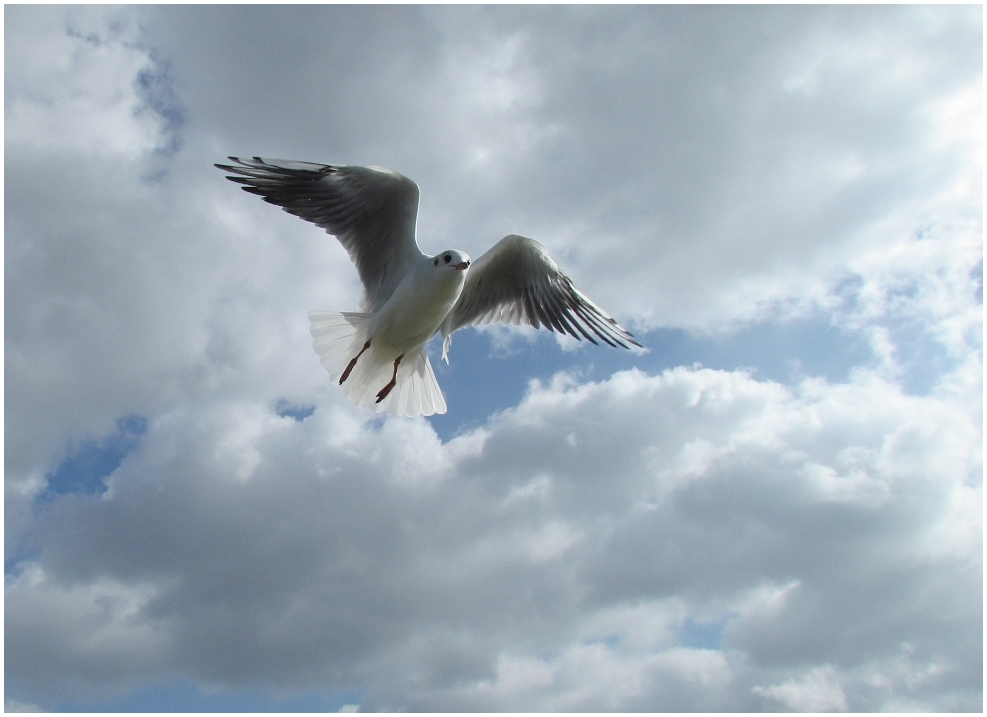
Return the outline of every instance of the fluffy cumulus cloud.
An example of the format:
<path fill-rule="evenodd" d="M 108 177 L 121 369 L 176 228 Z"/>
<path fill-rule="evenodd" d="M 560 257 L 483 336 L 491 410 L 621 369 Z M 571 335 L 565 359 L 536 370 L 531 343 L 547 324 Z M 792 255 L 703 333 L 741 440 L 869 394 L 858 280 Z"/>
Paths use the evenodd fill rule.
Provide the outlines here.
<path fill-rule="evenodd" d="M 107 686 L 185 671 L 209 683 L 243 686 L 257 682 L 302 690 L 320 685 L 364 685 L 367 709 L 760 709 L 874 709 L 897 699 L 918 706 L 970 709 L 976 702 L 980 573 L 970 557 L 979 550 L 978 426 L 956 409 L 955 397 L 911 397 L 871 374 L 840 388 L 809 382 L 794 391 L 738 373 L 676 368 L 655 377 L 629 370 L 601 383 L 580 384 L 560 374 L 550 385 L 533 385 L 525 400 L 476 431 L 443 444 L 424 423 L 388 421 L 373 431 L 343 410 L 319 410 L 302 422 L 238 402 L 163 413 L 110 478 L 105 495 L 62 497 L 37 517 L 29 548 L 42 557 L 7 579 L 7 649 L 17 658 L 17 682 L 34 689 L 69 695 L 91 683 Z"/>
<path fill-rule="evenodd" d="M 5 7 L 5 679 L 7 709 L 233 709 L 755 711 L 981 710 L 982 706 L 982 92 L 982 11 L 975 7 L 714 8 L 50 7 Z M 238 191 L 210 166 L 228 153 L 394 166 L 422 186 L 419 239 L 426 253 L 455 245 L 475 255 L 515 230 L 539 238 L 586 292 L 636 332 L 650 352 L 617 358 L 502 331 L 457 340 L 443 374 L 453 422 L 384 418 L 353 406 L 326 379 L 309 342 L 306 311 L 355 307 L 360 285 L 344 251 L 321 232 Z M 866 348 L 836 378 L 812 373 L 814 354 L 843 355 L 820 338 L 839 335 Z M 704 369 L 703 341 L 759 347 Z M 815 335 L 790 356 L 763 342 L 765 326 L 780 337 Z M 762 368 L 784 359 L 796 366 L 789 379 L 768 380 Z M 676 331 L 691 338 L 666 362 L 663 342 Z M 458 381 L 461 365 L 480 365 L 474 387 Z M 509 396 L 505 365 L 525 389 Z"/>

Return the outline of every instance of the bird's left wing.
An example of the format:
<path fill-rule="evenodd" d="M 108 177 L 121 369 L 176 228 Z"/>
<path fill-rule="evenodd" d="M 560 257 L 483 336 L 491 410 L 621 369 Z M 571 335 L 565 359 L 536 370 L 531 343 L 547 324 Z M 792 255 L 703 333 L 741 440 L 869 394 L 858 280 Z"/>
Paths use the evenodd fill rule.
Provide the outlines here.
<path fill-rule="evenodd" d="M 392 170 L 381 167 L 337 166 L 287 160 L 230 158 L 235 165 L 214 165 L 232 174 L 227 178 L 242 185 L 245 191 L 261 196 L 265 201 L 282 207 L 285 211 L 315 224 L 338 238 L 354 261 L 366 293 L 365 309 L 372 312 L 384 304 L 414 261 L 422 256 L 416 241 L 416 226 L 419 192 L 415 182 Z"/>
<path fill-rule="evenodd" d="M 595 344 L 597 338 L 612 346 L 641 346 L 630 333 L 574 286 L 570 278 L 561 271 L 539 242 L 517 235 L 508 235 L 475 262 L 470 269 L 461 296 L 441 327 L 444 339 L 443 356 L 446 360 L 452 333 L 462 327 L 495 322 L 518 325 L 523 322 L 537 328 L 542 325 L 551 330 L 569 334 L 578 339 L 584 338 Z"/>

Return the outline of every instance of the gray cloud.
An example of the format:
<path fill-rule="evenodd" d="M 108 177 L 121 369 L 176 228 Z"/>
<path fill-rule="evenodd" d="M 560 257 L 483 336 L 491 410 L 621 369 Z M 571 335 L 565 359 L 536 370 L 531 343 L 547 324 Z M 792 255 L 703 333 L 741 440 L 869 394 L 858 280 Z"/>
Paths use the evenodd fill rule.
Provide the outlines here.
<path fill-rule="evenodd" d="M 110 479 L 110 498 L 68 497 L 41 511 L 30 538 L 40 560 L 7 582 L 7 646 L 19 658 L 7 666 L 9 681 L 51 692 L 178 672 L 210 683 L 308 688 L 326 684 L 367 684 L 367 708 L 462 709 L 757 709 L 751 687 L 795 678 L 816 666 L 831 666 L 851 709 L 878 709 L 888 701 L 854 674 L 867 667 L 892 682 L 891 696 L 973 707 L 980 641 L 969 639 L 981 605 L 976 543 L 963 526 L 980 495 L 964 468 L 977 453 L 978 432 L 942 399 L 910 397 L 879 381 L 838 388 L 805 386 L 798 395 L 736 373 L 680 370 L 655 377 L 626 372 L 603 384 L 537 386 L 522 404 L 481 431 L 441 445 L 424 422 L 387 422 L 376 433 L 338 411 L 319 411 L 301 423 L 243 403 L 163 416 Z M 686 618 L 726 621 L 721 646 L 715 651 L 680 647 L 677 636 Z M 912 661 L 938 665 L 927 696 L 916 674 L 890 675 L 879 664 L 899 657 L 904 649 Z M 537 691 L 515 691 L 509 665 L 518 660 L 540 665 L 546 680 Z M 648 679 L 637 692 L 606 681 L 607 669 Z M 589 645 L 603 670 L 596 679 L 581 672 Z M 716 689 L 695 702 L 709 669 Z M 850 424 L 845 420 L 850 397 L 860 403 Z M 71 612 L 73 621 L 41 619 Z"/>
<path fill-rule="evenodd" d="M 978 8 L 212 7 L 10 7 L 5 9 L 6 682 L 13 705 L 82 704 L 177 677 L 207 688 L 364 693 L 363 709 L 472 710 L 978 710 L 982 706 L 981 399 L 982 252 L 980 151 L 982 14 Z M 875 356 L 837 384 L 809 378 L 787 387 L 740 373 L 681 368 L 658 375 L 626 371 L 594 384 L 577 373 L 530 387 L 525 400 L 444 444 L 426 421 L 371 419 L 326 382 L 311 347 L 305 315 L 312 308 L 352 309 L 360 292 L 354 270 L 335 240 L 234 189 L 210 165 L 230 153 L 392 166 L 420 182 L 422 247 L 458 246 L 475 254 L 515 230 L 542 240 L 587 293 L 640 332 L 657 326 L 715 333 L 812 314 L 867 340 Z M 114 435 L 121 417 L 138 415 L 149 426 L 110 477 L 106 494 L 43 496 L 47 479 L 79 446 Z"/>

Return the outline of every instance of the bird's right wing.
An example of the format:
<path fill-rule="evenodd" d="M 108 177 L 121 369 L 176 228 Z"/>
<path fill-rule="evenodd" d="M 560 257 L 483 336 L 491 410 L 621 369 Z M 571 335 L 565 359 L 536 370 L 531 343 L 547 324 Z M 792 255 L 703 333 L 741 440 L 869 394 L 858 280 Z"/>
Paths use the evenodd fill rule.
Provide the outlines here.
<path fill-rule="evenodd" d="M 517 235 L 508 235 L 475 262 L 469 270 L 463 290 L 456 304 L 440 328 L 444 338 L 443 356 L 446 360 L 452 333 L 462 327 L 493 322 L 516 325 L 523 322 L 537 328 L 542 325 L 551 330 L 569 334 L 578 339 L 584 338 L 595 344 L 594 335 L 611 346 L 641 346 L 630 333 L 574 286 L 570 278 L 561 271 L 539 242 Z"/>
<path fill-rule="evenodd" d="M 382 306 L 410 267 L 422 254 L 416 242 L 416 226 L 419 190 L 415 182 L 392 170 L 380 167 L 336 166 L 286 160 L 244 159 L 229 157 L 236 165 L 214 165 L 232 174 L 228 179 L 243 185 L 245 191 L 261 196 L 265 201 L 282 207 L 285 211 L 315 224 L 338 238 L 354 261 L 366 293 L 365 310 L 373 312 Z"/>

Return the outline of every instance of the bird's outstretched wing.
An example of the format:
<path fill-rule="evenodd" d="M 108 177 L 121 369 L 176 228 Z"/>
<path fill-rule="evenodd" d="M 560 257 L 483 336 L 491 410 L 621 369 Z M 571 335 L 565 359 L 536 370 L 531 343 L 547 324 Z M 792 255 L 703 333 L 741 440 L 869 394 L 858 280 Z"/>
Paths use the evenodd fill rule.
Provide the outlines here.
<path fill-rule="evenodd" d="M 215 164 L 218 168 L 231 173 L 229 180 L 242 184 L 245 191 L 261 196 L 265 201 L 282 207 L 285 211 L 315 224 L 338 238 L 353 259 L 365 289 L 364 311 L 374 312 L 384 304 L 408 269 L 422 254 L 416 242 L 416 224 L 419 196 L 418 186 L 411 180 L 394 171 L 380 167 L 335 166 L 287 160 L 243 159 L 229 157 L 235 165 Z"/>
<path fill-rule="evenodd" d="M 452 333 L 462 327 L 495 322 L 518 325 L 523 322 L 537 328 L 543 325 L 551 330 L 569 334 L 578 339 L 585 338 L 595 344 L 597 338 L 612 346 L 641 346 L 629 332 L 575 287 L 569 277 L 561 271 L 539 242 L 517 235 L 508 235 L 473 263 L 459 299 L 441 327 L 444 340 L 443 355 L 446 359 Z"/>

